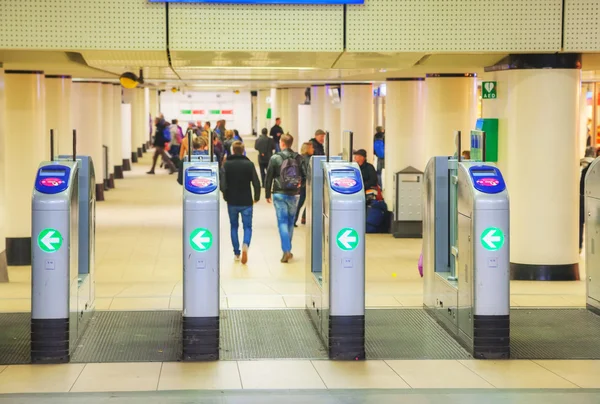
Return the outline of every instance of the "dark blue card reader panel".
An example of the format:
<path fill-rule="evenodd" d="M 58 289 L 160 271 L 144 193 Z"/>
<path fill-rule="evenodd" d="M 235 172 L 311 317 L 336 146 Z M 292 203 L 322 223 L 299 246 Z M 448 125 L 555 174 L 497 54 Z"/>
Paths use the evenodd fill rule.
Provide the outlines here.
<path fill-rule="evenodd" d="M 216 172 L 210 168 L 190 167 L 185 172 L 185 186 L 187 191 L 198 195 L 207 194 L 213 192 L 217 189 Z"/>
<path fill-rule="evenodd" d="M 469 172 L 471 176 L 475 189 L 483 193 L 494 194 L 504 191 L 506 188 L 504 180 L 501 173 L 498 168 L 487 165 L 469 166 Z"/>
<path fill-rule="evenodd" d="M 360 170 L 359 170 L 354 167 L 348 166 L 349 167 L 331 169 L 329 173 L 331 188 L 335 191 L 342 194 L 353 194 L 361 191 L 363 187 L 362 184 L 362 178 Z"/>
<path fill-rule="evenodd" d="M 64 191 L 68 188 L 71 170 L 71 168 L 63 165 L 54 164 L 45 166 L 39 168 L 36 176 L 35 185 L 35 189 L 39 192 L 47 194 L 56 194 Z"/>

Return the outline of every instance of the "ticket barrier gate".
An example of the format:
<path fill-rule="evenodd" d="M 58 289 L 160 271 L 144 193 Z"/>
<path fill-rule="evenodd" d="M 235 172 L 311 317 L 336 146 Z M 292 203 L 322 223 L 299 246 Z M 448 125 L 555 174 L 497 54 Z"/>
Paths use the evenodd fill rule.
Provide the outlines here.
<path fill-rule="evenodd" d="M 356 163 L 336 161 L 325 162 L 313 156 L 311 175 L 311 189 L 313 193 L 308 200 L 313 212 L 308 212 L 312 225 L 321 220 L 321 257 L 316 257 L 314 249 L 308 256 L 312 256 L 307 265 L 307 308 L 314 326 L 327 347 L 329 359 L 338 360 L 358 360 L 365 359 L 365 241 L 366 209 L 364 189 L 360 169 Z M 315 206 L 315 185 L 322 182 L 322 206 Z M 312 267 L 314 260 L 320 258 L 320 272 L 314 272 Z M 322 167 L 322 176 L 314 174 L 320 162 Z M 319 210 L 323 216 L 318 218 Z M 312 243 L 307 243 L 309 249 Z"/>
<path fill-rule="evenodd" d="M 217 162 L 206 162 L 198 158 L 203 156 L 192 156 L 184 163 L 183 170 L 183 336 L 183 361 L 206 361 L 219 359 L 219 324 L 220 284 L 219 232 L 220 220 L 219 170 Z"/>
<path fill-rule="evenodd" d="M 95 181 L 92 160 L 86 156 L 79 156 L 75 162 L 61 157 L 54 161 L 43 162 L 37 171 L 32 198 L 32 301 L 31 324 L 31 363 L 67 363 L 76 343 L 85 330 L 94 309 L 94 255 Z"/>
<path fill-rule="evenodd" d="M 489 163 L 462 162 L 446 157 L 434 157 L 429 162 L 425 171 L 423 259 L 424 271 L 424 304 L 426 311 L 476 358 L 483 359 L 510 358 L 510 322 L 509 205 L 508 194 L 500 169 Z"/>
<path fill-rule="evenodd" d="M 596 252 L 600 243 L 600 159 L 596 159 L 590 164 L 585 180 L 585 232 L 586 236 L 585 241 L 586 273 L 586 306 L 588 310 L 600 315 L 600 253 Z"/>

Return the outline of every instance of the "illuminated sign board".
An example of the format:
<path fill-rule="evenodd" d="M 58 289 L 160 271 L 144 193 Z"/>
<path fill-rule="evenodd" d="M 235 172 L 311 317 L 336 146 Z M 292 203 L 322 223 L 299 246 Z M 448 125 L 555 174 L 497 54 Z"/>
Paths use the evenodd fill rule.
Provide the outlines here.
<path fill-rule="evenodd" d="M 337 4 L 364 4 L 364 0 L 149 0 L 150 2 L 161 3 L 217 3 L 240 4 L 320 4 L 324 5 Z"/>

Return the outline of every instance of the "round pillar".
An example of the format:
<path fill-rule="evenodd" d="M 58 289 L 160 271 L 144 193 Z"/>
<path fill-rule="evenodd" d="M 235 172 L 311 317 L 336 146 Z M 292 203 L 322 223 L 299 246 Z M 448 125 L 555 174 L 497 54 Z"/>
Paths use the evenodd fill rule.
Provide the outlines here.
<path fill-rule="evenodd" d="M 289 89 L 285 88 L 280 90 L 279 89 L 280 105 L 279 114 L 282 120 L 282 123 L 285 127 L 285 131 L 290 133 L 294 136 L 298 135 L 295 133 L 290 125 L 289 118 Z"/>
<path fill-rule="evenodd" d="M 121 86 L 118 84 L 113 84 L 113 98 L 112 102 L 113 114 L 113 129 L 112 134 L 113 138 L 112 141 L 113 151 L 111 154 L 113 163 L 115 180 L 124 178 L 123 174 L 122 141 L 122 131 L 121 127 L 122 123 L 121 107 L 122 101 Z"/>
<path fill-rule="evenodd" d="M 6 117 L 5 112 L 5 79 L 4 70 L 0 63 L 0 282 L 9 282 L 6 254 L 6 228 L 7 224 L 6 199 L 5 178 L 6 172 L 5 155 L 4 151 L 6 148 L 6 140 L 5 121 Z"/>
<path fill-rule="evenodd" d="M 103 109 L 103 98 L 102 83 L 96 82 L 73 82 L 73 93 L 77 95 L 77 99 L 73 98 L 73 102 L 76 106 L 74 112 L 75 124 L 77 131 L 77 153 L 83 155 L 91 156 L 94 166 L 96 185 L 96 201 L 104 201 L 104 179 L 106 175 L 105 157 L 103 147 L 103 131 L 109 128 L 104 126 Z"/>
<path fill-rule="evenodd" d="M 287 103 L 287 111 L 286 116 L 287 124 L 286 124 L 289 128 L 289 132 L 292 133 L 295 139 L 299 139 L 298 111 L 299 105 L 304 104 L 305 98 L 304 91 L 306 90 L 303 88 L 292 88 L 288 90 Z"/>
<path fill-rule="evenodd" d="M 45 88 L 46 86 L 46 127 L 48 131 L 54 129 L 55 155 L 71 155 L 73 146 L 73 124 L 71 104 L 72 80 L 71 76 L 59 75 L 46 75 Z"/>
<path fill-rule="evenodd" d="M 384 173 L 385 179 L 384 197 L 388 204 L 395 200 L 394 187 L 393 188 L 395 173 L 411 166 L 420 171 L 424 171 L 427 162 L 424 157 L 424 143 L 423 128 L 424 124 L 425 84 L 424 78 L 393 78 L 387 79 L 386 108 L 385 167 Z"/>
<path fill-rule="evenodd" d="M 373 123 L 374 115 L 373 90 L 371 84 L 342 84 L 341 89 L 341 131 L 349 130 L 354 133 L 353 140 L 353 150 L 363 149 L 366 150 L 369 161 L 373 162 L 373 143 L 374 127 Z"/>
<path fill-rule="evenodd" d="M 103 144 L 106 148 L 103 150 L 106 155 L 104 160 L 107 165 L 106 169 L 108 177 L 105 181 L 105 189 L 111 189 L 115 187 L 114 178 L 115 180 L 114 173 L 113 148 L 114 113 L 113 102 L 114 101 L 113 92 L 114 87 L 112 83 L 104 83 L 102 86 L 102 97 L 103 119 L 104 130 L 102 131 Z"/>
<path fill-rule="evenodd" d="M 31 195 L 36 173 L 40 162 L 49 160 L 49 143 L 50 137 L 45 125 L 46 118 L 45 103 L 45 82 L 44 73 L 40 71 L 17 71 L 5 70 L 5 139 L 4 146 L 0 152 L 4 154 L 6 172 L 2 181 L 6 191 L 5 200 L 6 224 L 6 252 L 8 265 L 31 265 Z M 8 167 L 12 168 L 8 176 Z"/>
<path fill-rule="evenodd" d="M 324 104 L 324 127 L 323 129 L 329 132 L 329 143 L 330 155 L 333 156 L 339 155 L 342 151 L 341 140 L 341 128 L 340 124 L 341 116 L 341 106 L 339 102 L 335 104 L 331 102 L 333 100 L 327 100 Z M 325 88 L 325 93 L 328 94 L 330 90 L 340 91 L 338 86 L 327 85 Z"/>
<path fill-rule="evenodd" d="M 324 85 L 315 85 L 311 87 L 311 134 L 320 129 L 324 131 L 325 125 L 325 112 L 324 110 L 326 101 L 326 91 Z"/>
<path fill-rule="evenodd" d="M 132 145 L 134 152 L 136 149 L 138 158 L 141 158 L 145 149 L 148 133 L 148 123 L 149 117 L 146 115 L 145 88 L 136 88 L 134 91 L 135 97 L 134 109 L 135 113 L 134 120 L 135 124 L 134 127 L 135 145 Z"/>
<path fill-rule="evenodd" d="M 580 55 L 563 54 L 558 56 L 538 55 L 515 55 L 507 65 L 536 66 L 537 68 L 502 70 L 495 71 L 498 85 L 498 99 L 505 98 L 506 102 L 500 104 L 505 109 L 500 118 L 500 136 L 506 136 L 506 152 L 498 158 L 505 158 L 504 174 L 510 196 L 511 208 L 510 220 L 511 278 L 517 280 L 579 280 L 578 231 L 579 195 L 578 123 L 579 119 L 580 65 Z"/>
<path fill-rule="evenodd" d="M 425 109 L 427 118 L 425 124 L 425 155 L 426 161 L 435 156 L 452 156 L 456 152 L 455 131 L 461 131 L 462 150 L 469 150 L 470 131 L 475 128 L 477 116 L 477 86 L 476 75 L 471 73 L 464 74 L 426 74 L 427 95 L 425 99 Z M 390 114 L 386 114 L 389 120 Z"/>

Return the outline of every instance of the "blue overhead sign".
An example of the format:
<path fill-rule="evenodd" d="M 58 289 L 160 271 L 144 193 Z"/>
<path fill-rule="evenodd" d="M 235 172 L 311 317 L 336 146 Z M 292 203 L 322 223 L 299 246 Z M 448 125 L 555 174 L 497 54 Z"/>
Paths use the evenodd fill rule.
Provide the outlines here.
<path fill-rule="evenodd" d="M 324 4 L 364 4 L 364 0 L 149 0 L 150 2 L 163 3 L 217 3 L 240 4 Z"/>

